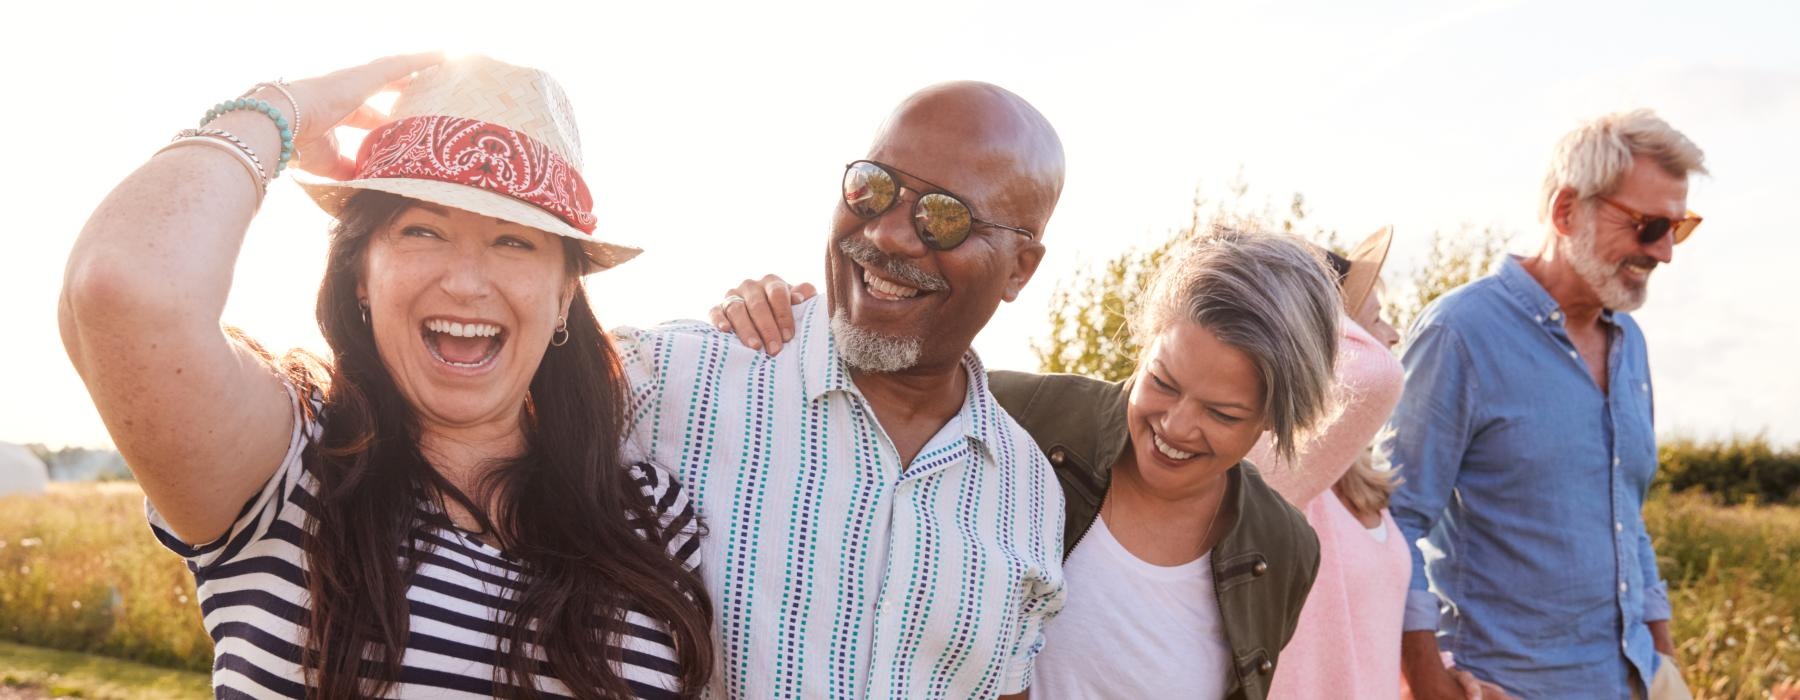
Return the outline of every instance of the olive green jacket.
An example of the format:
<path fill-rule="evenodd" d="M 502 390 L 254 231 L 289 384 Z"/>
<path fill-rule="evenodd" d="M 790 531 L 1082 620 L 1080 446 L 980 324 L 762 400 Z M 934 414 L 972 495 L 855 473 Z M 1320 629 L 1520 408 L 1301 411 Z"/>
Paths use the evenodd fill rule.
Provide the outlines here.
<path fill-rule="evenodd" d="M 1227 472 L 1230 525 L 1212 551 L 1211 563 L 1225 637 L 1233 658 L 1233 680 L 1228 697 L 1260 700 L 1266 696 L 1280 650 L 1289 642 L 1319 566 L 1319 540 L 1301 513 L 1264 482 L 1255 467 L 1246 460 Z M 1126 410 L 1127 385 L 1072 375 L 1049 375 L 996 371 L 989 373 L 989 387 L 1004 409 L 1031 434 L 1048 458 L 1063 489 L 1066 503 L 1064 559 L 1095 521 L 1110 481 L 1111 469 L 1128 445 Z"/>

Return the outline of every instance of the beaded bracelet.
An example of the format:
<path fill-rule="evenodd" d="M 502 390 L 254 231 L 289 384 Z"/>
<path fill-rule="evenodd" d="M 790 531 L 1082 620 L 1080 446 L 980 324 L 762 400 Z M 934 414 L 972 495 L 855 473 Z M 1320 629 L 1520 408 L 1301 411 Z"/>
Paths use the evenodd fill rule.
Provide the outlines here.
<path fill-rule="evenodd" d="M 222 102 L 209 110 L 201 122 L 202 127 L 221 116 L 232 111 L 245 110 L 261 113 L 272 119 L 279 132 L 281 143 L 281 154 L 271 177 L 277 177 L 285 168 L 293 153 L 293 133 L 286 118 L 277 108 L 263 100 L 251 98 L 237 98 Z"/>
<path fill-rule="evenodd" d="M 258 89 L 266 87 L 279 92 L 289 102 L 292 109 L 293 116 L 291 121 L 292 127 L 291 132 L 297 140 L 303 134 L 302 117 L 300 105 L 288 88 L 288 84 L 285 80 L 278 78 L 276 80 L 258 83 L 240 97 L 249 97 Z"/>

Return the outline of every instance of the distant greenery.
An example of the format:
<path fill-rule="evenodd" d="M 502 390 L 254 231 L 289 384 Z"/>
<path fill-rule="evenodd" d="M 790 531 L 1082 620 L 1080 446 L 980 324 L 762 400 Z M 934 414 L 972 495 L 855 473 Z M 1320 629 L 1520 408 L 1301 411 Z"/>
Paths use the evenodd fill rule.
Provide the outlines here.
<path fill-rule="evenodd" d="M 1674 492 L 1695 491 L 1711 494 L 1727 504 L 1784 504 L 1800 505 L 1800 447 L 1776 448 L 1761 435 L 1753 437 L 1736 437 L 1721 441 L 1701 442 L 1685 438 L 1665 439 L 1660 443 L 1660 464 L 1656 482 Z"/>

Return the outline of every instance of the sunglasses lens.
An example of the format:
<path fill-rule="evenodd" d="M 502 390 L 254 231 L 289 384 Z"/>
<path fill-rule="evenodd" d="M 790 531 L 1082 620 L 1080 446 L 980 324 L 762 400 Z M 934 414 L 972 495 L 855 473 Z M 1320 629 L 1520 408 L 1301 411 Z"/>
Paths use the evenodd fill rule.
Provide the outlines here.
<path fill-rule="evenodd" d="M 926 235 L 933 247 L 943 251 L 954 248 L 965 240 L 971 231 L 972 215 L 965 204 L 951 196 L 939 193 L 921 196 L 915 209 L 915 222 L 918 229 Z"/>
<path fill-rule="evenodd" d="M 1672 224 L 1671 220 L 1665 217 L 1656 217 L 1646 220 L 1640 232 L 1640 241 L 1647 244 L 1658 241 L 1669 232 Z"/>
<path fill-rule="evenodd" d="M 872 163 L 859 162 L 851 165 L 846 171 L 842 185 L 844 203 L 852 213 L 862 218 L 873 218 L 882 214 L 892 207 L 897 199 L 899 186 L 888 172 Z"/>

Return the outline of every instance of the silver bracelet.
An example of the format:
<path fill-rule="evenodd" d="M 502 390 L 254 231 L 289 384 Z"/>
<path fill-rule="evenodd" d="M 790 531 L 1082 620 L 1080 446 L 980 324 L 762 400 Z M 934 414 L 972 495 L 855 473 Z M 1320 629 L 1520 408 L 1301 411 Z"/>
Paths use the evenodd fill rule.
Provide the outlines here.
<path fill-rule="evenodd" d="M 291 122 L 291 133 L 297 148 L 302 131 L 302 123 L 301 110 L 297 101 L 289 90 L 286 82 L 278 77 L 274 82 L 259 82 L 243 95 L 248 96 L 253 93 L 259 88 L 268 87 L 281 93 L 290 104 L 293 111 L 293 116 Z"/>
<path fill-rule="evenodd" d="M 180 136 L 156 152 L 158 154 L 183 146 L 194 144 L 205 145 L 233 154 L 246 171 L 252 178 L 252 184 L 257 190 L 256 206 L 259 210 L 262 199 L 266 194 L 267 181 L 259 165 L 250 160 L 251 156 L 230 143 L 213 136 L 197 135 L 193 136 Z"/>
<path fill-rule="evenodd" d="M 264 170 L 261 161 L 252 148 L 233 134 L 220 129 L 204 128 L 200 129 L 185 129 L 177 133 L 177 138 L 199 136 L 217 138 L 228 142 L 244 153 L 257 167 L 265 190 L 268 181 L 275 176 L 271 173 Z"/>
<path fill-rule="evenodd" d="M 263 172 L 263 162 L 256 157 L 256 153 L 228 131 L 218 130 L 182 130 L 163 148 L 157 149 L 157 153 L 189 144 L 203 144 L 226 151 L 238 158 L 238 162 L 247 172 L 256 188 L 257 199 L 256 204 L 259 210 L 263 204 L 263 198 L 268 195 L 268 173 Z"/>

